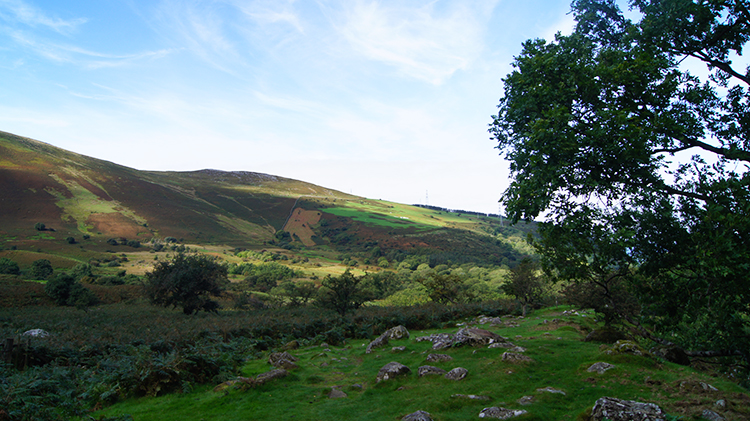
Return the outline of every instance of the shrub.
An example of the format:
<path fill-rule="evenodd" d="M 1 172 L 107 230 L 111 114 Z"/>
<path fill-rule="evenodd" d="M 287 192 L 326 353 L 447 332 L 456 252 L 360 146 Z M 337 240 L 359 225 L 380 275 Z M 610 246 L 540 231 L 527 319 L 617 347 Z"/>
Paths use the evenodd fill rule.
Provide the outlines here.
<path fill-rule="evenodd" d="M 31 270 L 30 268 L 29 274 L 32 279 L 48 279 L 53 273 L 53 268 L 50 261 L 46 259 L 38 259 L 32 263 Z"/>
<path fill-rule="evenodd" d="M 69 244 L 75 244 L 76 242 L 75 238 L 71 236 L 67 237 L 66 238 L 66 242 Z"/>
<path fill-rule="evenodd" d="M 34 227 L 37 231 L 43 231 L 46 229 L 46 225 L 43 223 L 39 222 L 35 224 Z"/>
<path fill-rule="evenodd" d="M 20 274 L 20 270 L 17 263 L 7 258 L 0 258 L 0 274 L 7 274 L 16 275 Z"/>

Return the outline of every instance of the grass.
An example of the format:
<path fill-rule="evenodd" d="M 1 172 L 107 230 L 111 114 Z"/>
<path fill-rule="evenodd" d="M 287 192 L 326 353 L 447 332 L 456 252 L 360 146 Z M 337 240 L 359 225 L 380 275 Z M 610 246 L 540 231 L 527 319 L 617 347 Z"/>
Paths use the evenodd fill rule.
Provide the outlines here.
<path fill-rule="evenodd" d="M 279 418 L 313 420 L 397 420 L 417 410 L 424 410 L 440 421 L 475 419 L 484 407 L 501 406 L 513 409 L 525 409 L 530 412 L 517 420 L 575 420 L 603 396 L 657 403 L 671 415 L 692 417 L 719 399 L 726 399 L 733 411 L 724 415 L 728 419 L 744 419 L 748 414 L 748 400 L 742 389 L 729 381 L 700 373 L 692 369 L 641 356 L 604 354 L 600 344 L 581 341 L 586 328 L 593 325 L 590 318 L 560 315 L 561 308 L 554 308 L 522 320 L 517 327 L 481 326 L 504 336 L 523 347 L 534 362 L 516 365 L 501 361 L 504 349 L 462 347 L 432 352 L 430 342 L 415 342 L 415 337 L 440 332 L 456 332 L 456 327 L 411 333 L 411 338 L 395 341 L 371 354 L 365 354 L 366 340 L 351 340 L 341 347 L 316 345 L 289 352 L 299 358 L 299 368 L 291 371 L 289 376 L 255 388 L 214 391 L 212 386 L 199 387 L 188 393 L 127 400 L 96 413 L 96 417 L 129 414 L 136 420 L 238 420 Z M 439 376 L 418 377 L 416 373 L 420 365 L 434 365 L 447 370 L 460 366 L 470 372 L 464 380 L 452 381 Z M 402 378 L 376 383 L 376 374 L 381 367 L 391 361 L 397 361 L 408 366 L 413 373 Z M 247 360 L 241 370 L 241 375 L 248 377 L 270 370 L 266 353 L 264 358 Z M 701 381 L 717 387 L 719 392 L 697 392 L 680 389 L 679 384 L 686 381 Z M 616 366 L 603 374 L 590 373 L 585 370 L 596 361 L 608 362 Z M 425 358 L 431 352 L 450 354 L 455 360 L 441 363 L 426 363 Z M 455 398 L 455 394 L 488 396 L 491 400 L 483 401 Z M 335 386 L 349 396 L 341 399 L 329 399 L 328 394 Z M 533 404 L 522 407 L 517 401 L 524 396 L 533 396 Z M 547 387 L 563 390 L 564 395 L 538 390 Z M 393 353 L 393 346 L 405 346 L 405 351 Z M 554 322 L 544 323 L 554 317 Z"/>

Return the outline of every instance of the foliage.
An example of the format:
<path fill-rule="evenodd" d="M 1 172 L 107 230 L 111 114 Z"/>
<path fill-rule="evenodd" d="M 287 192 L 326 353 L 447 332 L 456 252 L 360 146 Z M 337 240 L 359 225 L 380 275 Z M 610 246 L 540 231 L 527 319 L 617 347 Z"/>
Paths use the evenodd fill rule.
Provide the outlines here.
<path fill-rule="evenodd" d="M 432 272 L 427 275 L 427 276 L 418 280 L 427 290 L 430 297 L 433 301 L 443 304 L 455 304 L 461 302 L 469 302 L 476 299 L 468 288 L 468 286 L 460 276 L 453 274 L 440 274 Z"/>
<path fill-rule="evenodd" d="M 54 270 L 51 263 L 48 259 L 38 259 L 33 262 L 29 272 L 29 276 L 33 279 L 47 279 L 53 274 Z"/>
<path fill-rule="evenodd" d="M 55 278 L 47 282 L 44 289 L 48 296 L 54 300 L 57 305 L 66 306 L 75 306 L 76 308 L 85 310 L 90 306 L 95 304 L 97 300 L 94 294 L 87 288 L 77 281 L 73 275 L 66 273 L 61 273 Z"/>
<path fill-rule="evenodd" d="M 16 275 L 20 274 L 20 268 L 16 262 L 7 258 L 0 258 L 0 274 L 7 274 Z"/>
<path fill-rule="evenodd" d="M 742 354 L 750 361 L 747 310 L 750 305 L 750 293 L 746 287 L 750 258 L 747 234 L 750 230 L 750 137 L 750 98 L 747 91 L 750 75 L 732 67 L 732 56 L 740 53 L 750 38 L 750 24 L 743 2 L 696 2 L 685 0 L 632 0 L 631 5 L 640 12 L 639 21 L 628 21 L 612 0 L 577 0 L 572 3 L 577 25 L 574 33 L 551 41 L 528 40 L 514 63 L 515 70 L 504 79 L 505 91 L 490 131 L 511 163 L 513 181 L 501 199 L 513 220 L 530 219 L 546 213 L 548 221 L 540 225 L 538 246 L 545 267 L 558 278 L 596 282 L 616 277 L 632 286 L 641 304 L 641 319 L 665 337 L 693 350 L 710 349 Z M 709 77 L 702 78 L 686 71 L 680 64 L 687 58 L 708 66 Z"/>
<path fill-rule="evenodd" d="M 505 293 L 516 298 L 522 304 L 522 316 L 526 316 L 527 312 L 527 308 L 529 305 L 539 301 L 542 297 L 544 285 L 540 275 L 538 273 L 540 269 L 538 263 L 529 259 L 524 259 L 521 263 L 511 270 L 510 279 L 502 288 Z"/>
<path fill-rule="evenodd" d="M 295 282 L 291 281 L 286 281 L 281 283 L 270 291 L 272 295 L 276 296 L 284 304 L 294 307 L 307 305 L 316 295 L 318 291 L 318 287 L 313 282 L 307 281 L 299 281 Z"/>
<path fill-rule="evenodd" d="M 39 222 L 35 224 L 34 227 L 37 231 L 42 231 L 46 230 L 46 225 L 43 223 Z"/>
<path fill-rule="evenodd" d="M 220 297 L 227 281 L 227 268 L 214 258 L 205 255 L 177 253 L 171 261 L 161 261 L 155 264 L 154 270 L 146 274 L 147 279 L 145 289 L 147 296 L 153 304 L 166 307 L 182 307 L 184 313 L 190 315 L 200 311 L 215 312 L 219 307 L 218 303 L 209 297 Z"/>
<path fill-rule="evenodd" d="M 275 262 L 255 265 L 253 264 L 244 264 L 239 266 L 241 273 L 245 275 L 244 279 L 250 288 L 258 291 L 267 292 L 274 288 L 280 282 L 290 280 L 295 276 L 295 272 L 290 268 Z"/>
<path fill-rule="evenodd" d="M 363 277 L 355 277 L 348 268 L 342 275 L 336 277 L 329 275 L 321 281 L 322 286 L 317 302 L 320 306 L 336 311 L 342 316 L 349 312 L 358 308 L 367 301 L 373 298 L 371 294 L 360 286 Z"/>

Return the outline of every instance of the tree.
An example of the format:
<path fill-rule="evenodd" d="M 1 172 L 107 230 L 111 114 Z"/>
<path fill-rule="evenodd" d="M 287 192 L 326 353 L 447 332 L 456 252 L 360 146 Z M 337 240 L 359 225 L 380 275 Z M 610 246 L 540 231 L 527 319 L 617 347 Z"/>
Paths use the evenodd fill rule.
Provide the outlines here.
<path fill-rule="evenodd" d="M 461 302 L 473 301 L 475 297 L 471 293 L 467 284 L 458 275 L 452 274 L 440 274 L 435 272 L 431 272 L 426 276 L 416 280 L 426 288 L 432 301 L 444 304 L 455 304 Z"/>
<path fill-rule="evenodd" d="M 522 315 L 526 317 L 527 311 L 527 307 L 531 304 L 540 300 L 543 293 L 543 283 L 539 273 L 540 269 L 538 263 L 527 258 L 525 258 L 515 267 L 511 271 L 509 281 L 502 286 L 503 292 L 516 298 L 522 304 Z"/>
<path fill-rule="evenodd" d="M 227 268 L 214 258 L 206 255 L 177 253 L 172 260 L 159 262 L 155 264 L 153 271 L 146 273 L 146 294 L 152 304 L 173 308 L 182 307 L 184 313 L 190 315 L 200 311 L 217 312 L 220 305 L 209 297 L 217 297 L 221 295 L 227 282 Z"/>
<path fill-rule="evenodd" d="M 33 262 L 29 273 L 30 277 L 34 279 L 47 279 L 53 274 L 54 270 L 51 263 L 48 259 L 38 259 Z"/>
<path fill-rule="evenodd" d="M 47 282 L 45 286 L 45 291 L 49 297 L 53 299 L 57 305 L 66 306 L 74 306 L 79 309 L 85 310 L 90 306 L 96 304 L 96 297 L 88 288 L 84 287 L 81 283 L 77 282 L 74 276 L 68 273 L 61 273 L 55 278 Z"/>
<path fill-rule="evenodd" d="M 16 262 L 7 258 L 0 258 L 0 274 L 5 274 L 18 275 L 20 272 L 20 268 Z"/>
<path fill-rule="evenodd" d="M 750 13 L 747 1 L 630 0 L 640 21 L 627 20 L 612 0 L 574 0 L 572 7 L 578 24 L 569 36 L 557 35 L 554 41 L 528 40 L 514 63 L 515 70 L 504 79 L 504 93 L 489 129 L 499 148 L 511 162 L 512 182 L 501 200 L 514 221 L 546 215 L 537 244 L 545 269 L 558 278 L 589 280 L 614 275 L 632 288 L 640 306 L 640 318 L 628 317 L 647 337 L 663 343 L 674 341 L 690 350 L 692 355 L 741 355 L 747 363 L 750 359 L 748 272 L 750 268 L 750 93 L 750 71 L 734 68 L 732 58 L 740 54 L 750 38 Z M 709 77 L 699 77 L 686 70 L 686 64 L 707 66 Z"/>
<path fill-rule="evenodd" d="M 34 228 L 38 231 L 42 231 L 46 230 L 46 225 L 43 223 L 39 222 L 35 224 Z"/>
<path fill-rule="evenodd" d="M 343 274 L 337 277 L 329 275 L 321 281 L 322 286 L 317 302 L 321 306 L 334 310 L 343 316 L 350 311 L 355 310 L 361 306 L 372 298 L 368 291 L 363 290 L 360 285 L 362 277 L 355 277 L 348 268 Z"/>

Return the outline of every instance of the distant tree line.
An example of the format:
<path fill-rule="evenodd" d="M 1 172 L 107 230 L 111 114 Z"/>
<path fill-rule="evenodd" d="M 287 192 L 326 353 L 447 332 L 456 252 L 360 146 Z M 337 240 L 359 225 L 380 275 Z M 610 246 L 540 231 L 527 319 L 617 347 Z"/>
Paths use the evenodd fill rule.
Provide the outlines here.
<path fill-rule="evenodd" d="M 477 212 L 473 211 L 469 211 L 456 209 L 451 209 L 428 205 L 416 204 L 411 205 L 413 206 L 433 210 L 443 212 L 462 214 L 472 215 L 477 216 L 490 217 L 501 218 L 502 216 L 498 214 Z"/>

